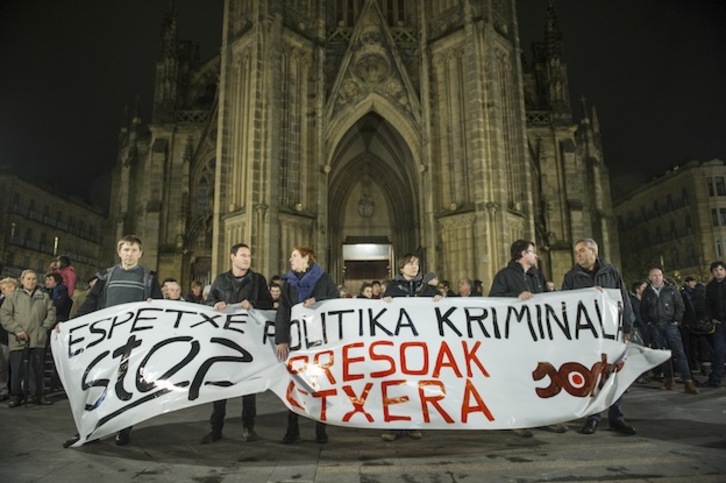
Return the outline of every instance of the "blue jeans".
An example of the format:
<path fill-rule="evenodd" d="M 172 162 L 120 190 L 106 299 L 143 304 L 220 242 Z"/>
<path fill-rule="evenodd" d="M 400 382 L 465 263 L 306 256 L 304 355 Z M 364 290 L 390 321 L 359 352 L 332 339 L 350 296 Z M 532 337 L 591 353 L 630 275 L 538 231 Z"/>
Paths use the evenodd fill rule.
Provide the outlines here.
<path fill-rule="evenodd" d="M 652 331 L 654 348 L 659 349 L 670 349 L 672 353 L 671 359 L 665 362 L 661 365 L 665 379 L 673 379 L 673 368 L 672 359 L 676 358 L 681 376 L 684 381 L 692 380 L 693 377 L 686 358 L 679 328 L 676 323 L 669 323 L 665 324 L 659 323 L 652 325 Z"/>
<path fill-rule="evenodd" d="M 716 330 L 711 336 L 711 341 L 713 346 L 712 359 L 712 371 L 709 378 L 709 382 L 720 384 L 722 378 L 724 374 L 724 363 L 726 359 L 726 326 L 724 322 L 716 323 Z"/>
<path fill-rule="evenodd" d="M 623 397 L 621 394 L 621 397 L 613 403 L 607 411 L 610 424 L 616 421 L 620 420 L 624 420 L 624 417 L 622 409 L 623 403 Z M 588 421 L 593 420 L 599 423 L 601 420 L 604 412 L 593 414 L 588 417 Z"/>

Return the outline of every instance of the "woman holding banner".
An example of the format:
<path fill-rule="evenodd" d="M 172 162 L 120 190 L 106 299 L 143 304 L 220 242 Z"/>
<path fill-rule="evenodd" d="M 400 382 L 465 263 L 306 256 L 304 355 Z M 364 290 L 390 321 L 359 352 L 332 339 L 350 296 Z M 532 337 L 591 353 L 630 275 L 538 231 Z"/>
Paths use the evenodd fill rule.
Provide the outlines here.
<path fill-rule="evenodd" d="M 399 274 L 395 278 L 387 287 L 382 299 L 390 302 L 392 298 L 399 297 L 433 297 L 435 301 L 439 301 L 442 297 L 434 286 L 424 282 L 420 272 L 420 264 L 419 257 L 412 253 L 405 253 L 398 261 Z M 415 430 L 393 430 L 384 432 L 381 436 L 383 440 L 388 442 L 393 441 L 407 435 L 413 439 L 420 439 L 422 435 L 421 431 Z"/>
<path fill-rule="evenodd" d="M 312 248 L 295 246 L 292 251 L 290 259 L 291 270 L 283 276 L 284 283 L 277 312 L 275 326 L 275 338 L 277 358 L 283 362 L 288 358 L 290 351 L 290 340 L 291 312 L 293 306 L 301 303 L 306 307 L 311 307 L 318 301 L 339 297 L 339 292 L 331 276 L 318 265 Z M 288 411 L 287 430 L 282 442 L 286 444 L 292 444 L 300 441 L 298 415 L 292 411 Z M 316 422 L 316 442 L 325 444 L 328 440 L 324 423 Z"/>

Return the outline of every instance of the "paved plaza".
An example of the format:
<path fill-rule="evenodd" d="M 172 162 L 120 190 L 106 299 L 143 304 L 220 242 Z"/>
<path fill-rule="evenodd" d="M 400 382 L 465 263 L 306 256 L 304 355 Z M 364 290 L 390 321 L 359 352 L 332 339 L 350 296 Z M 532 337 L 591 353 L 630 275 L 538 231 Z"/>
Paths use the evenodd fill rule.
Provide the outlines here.
<path fill-rule="evenodd" d="M 592 437 L 578 433 L 583 420 L 570 422 L 567 434 L 555 434 L 536 429 L 529 440 L 504 431 L 427 431 L 419 442 L 408 438 L 388 443 L 380 439 L 381 431 L 329 427 L 329 444 L 315 444 L 313 422 L 304 420 L 301 425 L 303 442 L 291 446 L 280 443 L 285 427 L 285 408 L 276 396 L 268 392 L 258 396 L 257 430 L 262 440 L 249 444 L 242 441 L 240 417 L 241 399 L 230 401 L 223 440 L 203 446 L 198 442 L 207 431 L 211 404 L 159 416 L 134 428 L 131 445 L 117 448 L 111 438 L 75 449 L 63 449 L 61 443 L 75 432 L 67 400 L 60 394 L 53 395 L 55 405 L 8 408 L 6 403 L 0 403 L 0 483 L 30 482 L 185 482 L 208 483 L 232 482 L 357 483 L 412 482 L 524 482 L 587 481 L 726 482 L 726 388 L 705 390 L 698 396 L 684 394 L 680 384 L 675 392 L 658 391 L 656 383 L 633 386 L 626 395 L 626 416 L 639 432 L 636 436 L 623 436 L 607 430 L 607 421 Z"/>

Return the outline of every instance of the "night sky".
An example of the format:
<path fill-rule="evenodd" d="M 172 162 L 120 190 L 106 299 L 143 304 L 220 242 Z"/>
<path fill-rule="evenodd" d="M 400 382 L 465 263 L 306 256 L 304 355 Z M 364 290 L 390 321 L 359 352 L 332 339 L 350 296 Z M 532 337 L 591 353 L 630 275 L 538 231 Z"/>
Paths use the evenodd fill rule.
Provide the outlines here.
<path fill-rule="evenodd" d="M 171 3 L 167 0 L 126 0 L 119 2 L 91 0 L 5 0 L 0 3 L 0 165 L 11 165 L 18 173 L 36 179 L 63 191 L 101 204 L 117 152 L 117 138 L 125 104 L 133 108 L 137 94 L 140 98 L 139 110 L 143 122 L 150 122 L 155 62 L 159 54 L 161 22 Z M 564 60 L 568 63 L 572 107 L 578 118 L 581 112 L 579 97 L 584 95 L 588 106 L 596 105 L 600 120 L 606 160 L 617 194 L 678 164 L 694 160 L 726 159 L 726 0 L 554 0 L 564 44 Z M 223 0 L 176 0 L 180 38 L 199 41 L 203 61 L 219 52 Z M 522 50 L 531 59 L 530 43 L 543 39 L 546 0 L 517 0 Z"/>

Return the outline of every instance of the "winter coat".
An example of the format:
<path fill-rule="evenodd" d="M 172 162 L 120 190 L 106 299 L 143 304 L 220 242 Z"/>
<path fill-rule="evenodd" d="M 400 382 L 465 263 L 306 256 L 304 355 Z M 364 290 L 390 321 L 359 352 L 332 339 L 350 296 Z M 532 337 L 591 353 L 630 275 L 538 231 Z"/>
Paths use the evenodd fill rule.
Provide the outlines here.
<path fill-rule="evenodd" d="M 494 278 L 489 294 L 490 297 L 517 297 L 522 293 L 526 291 L 533 293 L 541 293 L 547 291 L 546 281 L 542 275 L 536 267 L 531 267 L 526 273 L 520 263 L 511 260 L 508 265 L 497 273 Z"/>
<path fill-rule="evenodd" d="M 277 310 L 275 326 L 275 344 L 290 343 L 291 311 L 293 306 L 298 305 L 298 294 L 296 289 L 291 284 L 286 282 L 282 286 L 278 310 Z M 332 278 L 327 272 L 323 273 L 316 283 L 309 298 L 315 298 L 316 301 L 338 298 L 340 294 L 335 283 Z"/>
<path fill-rule="evenodd" d="M 658 295 L 650 285 L 644 292 L 641 299 L 640 310 L 640 319 L 642 323 L 646 324 L 650 323 L 662 325 L 676 323 L 680 324 L 682 320 L 685 309 L 682 297 L 677 288 L 673 285 L 665 282 Z"/>
<path fill-rule="evenodd" d="M 386 290 L 383 296 L 395 298 L 400 297 L 433 297 L 439 294 L 437 289 L 431 285 L 424 283 L 422 277 L 418 276 L 410 280 L 406 280 L 402 275 L 399 275 L 387 285 Z"/>
<path fill-rule="evenodd" d="M 596 265 L 596 272 L 592 274 L 577 264 L 565 275 L 562 286 L 562 290 L 573 290 L 598 286 L 604 288 L 616 289 L 620 290 L 623 306 L 623 332 L 627 334 L 632 331 L 632 324 L 635 318 L 629 296 L 619 271 L 612 265 L 598 258 Z"/>
<path fill-rule="evenodd" d="M 213 306 L 220 301 L 229 304 L 239 303 L 246 299 L 257 309 L 273 309 L 273 301 L 264 276 L 249 269 L 245 275 L 239 282 L 234 276 L 230 270 L 217 276 L 213 282 L 208 296 L 205 302 L 206 305 Z"/>
<path fill-rule="evenodd" d="M 120 265 L 116 265 L 98 274 L 98 280 L 88 293 L 85 301 L 78 311 L 77 316 L 82 316 L 100 309 L 106 308 L 106 283 L 112 276 L 114 270 L 121 269 Z M 140 301 L 144 301 L 150 298 L 155 299 L 163 299 L 163 295 L 156 277 L 145 267 L 141 267 L 143 271 L 144 296 Z"/>
<path fill-rule="evenodd" d="M 20 287 L 8 295 L 0 308 L 0 321 L 5 329 L 11 334 L 16 334 L 22 331 L 26 332 L 29 338 L 29 348 L 44 348 L 47 341 L 47 331 L 56 323 L 56 314 L 54 305 L 47 294 L 38 287 L 30 294 Z M 22 341 L 11 335 L 8 344 L 11 351 L 23 350 L 26 346 L 26 342 Z"/>

